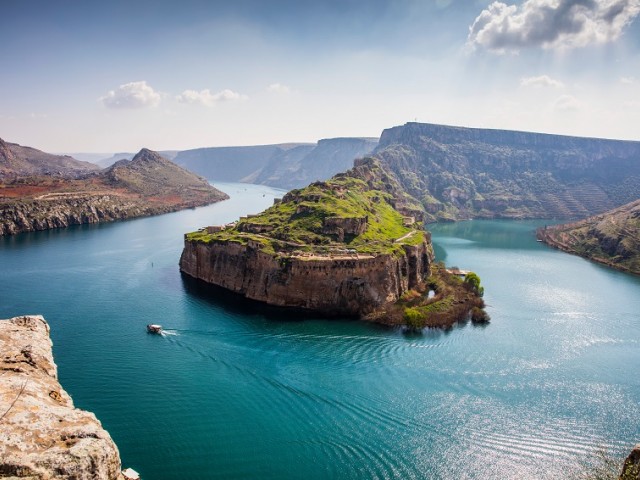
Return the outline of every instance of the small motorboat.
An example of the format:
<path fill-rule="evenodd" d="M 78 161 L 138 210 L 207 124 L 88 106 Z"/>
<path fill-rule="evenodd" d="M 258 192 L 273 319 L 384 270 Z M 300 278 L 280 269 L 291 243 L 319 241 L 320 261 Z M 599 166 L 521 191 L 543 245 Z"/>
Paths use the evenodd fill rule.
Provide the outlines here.
<path fill-rule="evenodd" d="M 159 334 L 162 332 L 162 327 L 161 325 L 153 324 L 148 324 L 146 327 L 148 333 Z"/>

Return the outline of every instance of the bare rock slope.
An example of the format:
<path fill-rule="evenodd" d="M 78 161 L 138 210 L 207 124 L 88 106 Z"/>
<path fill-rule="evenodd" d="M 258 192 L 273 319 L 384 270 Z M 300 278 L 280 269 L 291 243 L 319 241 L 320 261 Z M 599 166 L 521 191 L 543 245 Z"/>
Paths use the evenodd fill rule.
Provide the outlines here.
<path fill-rule="evenodd" d="M 24 316 L 0 321 L 0 419 L 0 477 L 23 478 L 34 480 L 63 479 L 86 480 L 119 479 L 121 465 L 118 449 L 93 413 L 74 408 L 72 399 L 58 382 L 56 365 L 53 359 L 48 325 L 42 316 Z"/>
<path fill-rule="evenodd" d="M 537 231 L 538 238 L 548 244 L 561 250 L 581 256 L 617 269 L 640 275 L 640 199 L 604 213 L 576 222 L 542 228 Z"/>
<path fill-rule="evenodd" d="M 226 199 L 227 195 L 211 186 L 205 179 L 182 168 L 153 151 L 142 149 L 131 161 L 123 160 L 98 173 L 91 173 L 78 177 L 53 178 L 49 175 L 18 178 L 4 183 L 0 176 L 0 236 L 64 227 L 71 225 L 105 222 L 159 214 L 205 205 Z"/>

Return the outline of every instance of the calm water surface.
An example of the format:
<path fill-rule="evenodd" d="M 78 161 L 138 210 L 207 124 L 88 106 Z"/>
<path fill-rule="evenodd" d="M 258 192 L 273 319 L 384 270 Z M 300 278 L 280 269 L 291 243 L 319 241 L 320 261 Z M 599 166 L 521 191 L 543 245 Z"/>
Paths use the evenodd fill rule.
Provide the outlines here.
<path fill-rule="evenodd" d="M 540 222 L 478 221 L 432 226 L 437 255 L 448 264 L 480 273 L 493 322 L 483 329 L 464 325 L 447 332 L 435 330 L 413 335 L 355 321 L 301 319 L 261 310 L 183 279 L 177 271 L 183 233 L 206 225 L 232 221 L 241 215 L 262 210 L 284 192 L 264 187 L 234 184 L 216 184 L 233 198 L 217 205 L 152 218 L 0 238 L 0 319 L 27 313 L 43 313 L 50 324 L 61 381 L 79 407 L 94 411 L 119 445 L 124 465 L 138 469 L 144 479 L 264 478 L 269 479 L 322 478 L 547 479 L 562 478 L 568 464 L 603 445 L 620 455 L 640 438 L 640 375 L 640 280 L 550 249 L 534 241 L 533 230 Z M 161 323 L 170 331 L 164 337 L 145 334 L 146 323 Z"/>

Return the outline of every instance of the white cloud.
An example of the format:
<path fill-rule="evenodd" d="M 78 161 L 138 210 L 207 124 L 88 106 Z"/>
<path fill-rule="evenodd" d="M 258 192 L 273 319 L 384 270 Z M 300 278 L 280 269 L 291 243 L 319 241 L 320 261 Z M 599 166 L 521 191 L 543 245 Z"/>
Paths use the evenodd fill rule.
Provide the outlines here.
<path fill-rule="evenodd" d="M 275 93 L 286 94 L 291 93 L 291 89 L 289 86 L 278 83 L 273 83 L 275 84 L 272 84 L 267 87 L 267 91 Z"/>
<path fill-rule="evenodd" d="M 618 39 L 624 30 L 640 13 L 640 0 L 526 0 L 520 5 L 509 5 L 496 0 L 478 16 L 470 27 L 467 43 L 472 47 L 482 47 L 497 53 L 516 52 L 523 48 L 532 47 L 541 47 L 546 49 L 583 47 L 594 44 L 603 44 Z"/>
<path fill-rule="evenodd" d="M 583 104 L 579 100 L 574 97 L 570 95 L 562 95 L 555 101 L 554 108 L 559 111 L 575 111 L 579 110 L 583 108 Z"/>
<path fill-rule="evenodd" d="M 219 102 L 244 100 L 248 100 L 248 96 L 240 94 L 231 90 L 226 89 L 216 93 L 211 93 L 210 89 L 204 89 L 200 91 L 192 90 L 186 90 L 176 97 L 177 100 L 182 103 L 193 104 L 200 104 L 206 106 L 212 106 Z"/>
<path fill-rule="evenodd" d="M 160 103 L 161 97 L 160 93 L 156 92 L 151 86 L 147 85 L 146 81 L 138 81 L 121 85 L 115 90 L 109 91 L 105 96 L 98 98 L 106 107 L 118 109 L 132 109 L 156 106 Z"/>
<path fill-rule="evenodd" d="M 636 83 L 636 79 L 632 77 L 622 77 L 621 76 L 620 81 L 623 84 L 632 85 Z"/>
<path fill-rule="evenodd" d="M 559 88 L 563 88 L 564 84 L 560 81 L 556 80 L 552 78 L 547 75 L 540 75 L 542 76 L 528 77 L 522 78 L 520 81 L 520 85 L 524 87 L 542 88 L 546 87 Z"/>

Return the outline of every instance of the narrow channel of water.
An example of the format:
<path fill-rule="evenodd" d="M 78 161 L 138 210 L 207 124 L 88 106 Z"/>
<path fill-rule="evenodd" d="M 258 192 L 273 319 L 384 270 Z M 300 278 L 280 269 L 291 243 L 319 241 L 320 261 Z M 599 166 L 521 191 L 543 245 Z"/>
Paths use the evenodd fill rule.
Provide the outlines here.
<path fill-rule="evenodd" d="M 446 332 L 435 330 L 417 336 L 361 322 L 294 317 L 249 307 L 234 297 L 209 296 L 207 289 L 181 278 L 177 267 L 184 232 L 203 226 L 231 221 L 243 214 L 260 211 L 284 192 L 260 186 L 217 184 L 233 198 L 217 205 L 150 218 L 0 238 L 0 319 L 27 313 L 43 313 L 50 324 L 61 381 L 79 407 L 94 411 L 119 445 L 124 464 L 141 472 L 143 479 L 282 478 L 385 478 L 562 479 L 568 465 L 602 445 L 621 455 L 640 438 L 640 376 L 640 280 L 551 249 L 536 242 L 532 230 L 542 222 L 477 221 L 431 226 L 438 258 L 481 275 L 492 321 L 487 327 L 462 326 Z M 168 336 L 146 335 L 146 323 L 163 323 Z"/>

